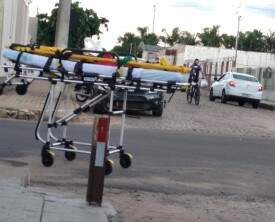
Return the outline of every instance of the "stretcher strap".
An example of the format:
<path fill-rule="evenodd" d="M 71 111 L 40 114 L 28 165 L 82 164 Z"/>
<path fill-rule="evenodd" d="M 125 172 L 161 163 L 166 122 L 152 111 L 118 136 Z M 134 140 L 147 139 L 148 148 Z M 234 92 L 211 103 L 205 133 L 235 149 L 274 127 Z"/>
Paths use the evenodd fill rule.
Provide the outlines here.
<path fill-rule="evenodd" d="M 172 87 L 176 85 L 176 82 L 174 81 L 168 81 L 167 86 L 167 93 L 170 93 L 168 94 L 173 93 L 177 90 L 176 89 Z"/>
<path fill-rule="evenodd" d="M 14 70 L 16 71 L 16 75 L 19 75 L 21 71 L 20 66 L 20 59 L 23 53 L 24 52 L 20 52 L 17 57 L 15 64 Z"/>
<path fill-rule="evenodd" d="M 50 56 L 52 57 L 49 57 L 43 68 L 43 71 L 46 72 L 50 72 L 50 67 L 54 57 Z"/>
<path fill-rule="evenodd" d="M 133 79 L 133 70 L 134 68 L 133 67 L 129 67 L 127 73 L 126 80 L 128 81 L 132 81 Z"/>
<path fill-rule="evenodd" d="M 78 62 L 75 64 L 74 71 L 75 74 L 80 76 L 83 75 L 83 62 L 79 61 L 81 62 Z"/>

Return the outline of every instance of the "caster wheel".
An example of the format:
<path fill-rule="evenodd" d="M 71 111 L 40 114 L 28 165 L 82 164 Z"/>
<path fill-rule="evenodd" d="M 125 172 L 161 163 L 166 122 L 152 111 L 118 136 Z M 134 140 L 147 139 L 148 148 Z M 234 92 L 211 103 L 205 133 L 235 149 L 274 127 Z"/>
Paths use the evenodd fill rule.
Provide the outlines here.
<path fill-rule="evenodd" d="M 131 154 L 127 153 L 122 153 L 120 156 L 120 164 L 122 168 L 129 168 L 131 166 L 133 157 Z"/>
<path fill-rule="evenodd" d="M 73 161 L 76 157 L 76 153 L 75 152 L 65 151 L 65 155 L 64 153 L 65 158 L 69 161 Z M 69 147 L 68 148 L 68 149 L 77 150 L 75 148 Z"/>
<path fill-rule="evenodd" d="M 42 164 L 46 167 L 51 167 L 54 163 L 54 153 L 47 149 L 42 149 L 41 156 Z"/>
<path fill-rule="evenodd" d="M 110 159 L 106 159 L 105 166 L 105 175 L 110 175 L 111 174 L 113 170 L 114 162 L 111 160 Z"/>
<path fill-rule="evenodd" d="M 28 85 L 27 84 L 23 84 L 21 85 L 17 85 L 16 87 L 16 91 L 18 95 L 25 95 L 27 93 Z"/>

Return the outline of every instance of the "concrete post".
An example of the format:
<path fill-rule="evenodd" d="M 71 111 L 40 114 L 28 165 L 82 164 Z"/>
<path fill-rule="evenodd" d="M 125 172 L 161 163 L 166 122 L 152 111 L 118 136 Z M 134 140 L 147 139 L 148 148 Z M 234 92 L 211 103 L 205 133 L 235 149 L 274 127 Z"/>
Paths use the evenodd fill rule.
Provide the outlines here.
<path fill-rule="evenodd" d="M 67 48 L 68 46 L 69 29 L 70 23 L 71 2 L 71 1 L 72 0 L 59 0 L 59 7 L 58 11 L 56 28 L 55 39 L 55 46 L 63 48 Z"/>

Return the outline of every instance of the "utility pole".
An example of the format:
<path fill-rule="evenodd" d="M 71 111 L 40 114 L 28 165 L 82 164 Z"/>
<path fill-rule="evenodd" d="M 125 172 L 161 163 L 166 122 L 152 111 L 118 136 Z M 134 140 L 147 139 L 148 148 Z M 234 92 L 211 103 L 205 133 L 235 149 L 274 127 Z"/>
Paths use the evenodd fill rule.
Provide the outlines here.
<path fill-rule="evenodd" d="M 154 9 L 153 14 L 153 22 L 152 33 L 155 33 L 155 17 L 156 9 L 156 5 L 153 5 L 153 11 Z"/>
<path fill-rule="evenodd" d="M 67 48 L 68 46 L 69 29 L 70 23 L 71 2 L 71 1 L 72 0 L 59 0 L 59 6 L 58 10 L 56 27 L 55 38 L 55 45 L 56 47 Z"/>
<path fill-rule="evenodd" d="M 58 47 L 63 48 L 67 48 L 68 46 L 69 32 L 70 22 L 71 6 L 72 0 L 59 0 L 59 5 L 58 9 L 56 26 L 55 39 L 55 46 Z M 66 89 L 65 84 L 64 84 L 60 82 L 56 84 L 55 88 L 54 99 L 57 100 L 60 92 L 65 91 Z M 64 106 L 65 114 L 66 114 L 68 106 L 68 97 L 65 92 L 64 94 L 64 98 L 65 102 Z"/>
<path fill-rule="evenodd" d="M 240 23 L 241 17 L 239 14 L 238 19 L 238 26 L 236 39 L 235 46 L 235 68 L 237 68 L 237 63 L 238 49 L 239 34 L 240 28 Z"/>

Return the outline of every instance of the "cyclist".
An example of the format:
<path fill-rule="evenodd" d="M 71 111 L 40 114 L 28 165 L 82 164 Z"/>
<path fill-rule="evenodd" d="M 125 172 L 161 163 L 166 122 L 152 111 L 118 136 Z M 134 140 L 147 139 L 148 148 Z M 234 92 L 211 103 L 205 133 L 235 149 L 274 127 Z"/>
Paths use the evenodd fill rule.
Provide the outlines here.
<path fill-rule="evenodd" d="M 199 81 L 199 77 L 200 73 L 202 73 L 202 69 L 200 65 L 199 64 L 199 60 L 197 59 L 195 59 L 194 62 L 190 68 L 192 68 L 191 69 L 189 77 L 188 82 L 190 85 L 188 88 L 187 93 L 187 99 L 188 103 L 192 104 L 192 99 L 194 96 L 195 102 L 196 106 L 197 105 L 199 104 L 200 96 L 200 91 L 198 83 Z M 193 82 L 197 84 L 194 87 L 192 84 Z"/>
<path fill-rule="evenodd" d="M 199 59 L 195 59 L 193 64 L 192 64 L 190 68 L 191 68 L 191 70 L 189 76 L 188 83 L 191 84 L 193 82 L 198 83 L 199 79 L 200 71 L 203 75 L 202 70 L 202 69 L 199 63 Z"/>

